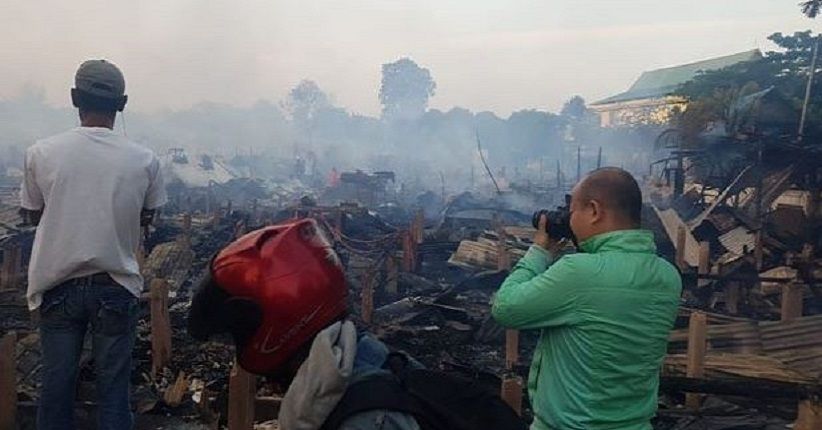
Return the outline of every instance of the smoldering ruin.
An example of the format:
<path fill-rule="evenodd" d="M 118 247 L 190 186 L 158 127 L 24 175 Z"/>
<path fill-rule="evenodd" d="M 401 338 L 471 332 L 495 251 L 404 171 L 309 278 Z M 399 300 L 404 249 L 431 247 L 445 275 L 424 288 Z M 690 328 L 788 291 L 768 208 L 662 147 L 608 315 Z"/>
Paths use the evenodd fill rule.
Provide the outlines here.
<path fill-rule="evenodd" d="M 653 425 L 659 429 L 727 429 L 820 428 L 822 360 L 822 204 L 822 85 L 810 86 L 807 65 L 816 36 L 800 32 L 778 52 L 748 52 L 681 66 L 678 74 L 665 70 L 645 72 L 628 91 L 590 104 L 576 96 L 557 114 L 533 110 L 516 111 L 507 118 L 455 108 L 446 112 L 427 108 L 436 87 L 432 72 L 407 58 L 388 64 L 379 93 L 384 112 L 380 118 L 351 114 L 311 80 L 300 82 L 280 105 L 262 102 L 246 109 L 210 104 L 171 114 L 127 114 L 127 135 L 159 154 L 170 200 L 144 235 L 141 270 L 145 279 L 132 380 L 138 428 L 277 428 L 278 387 L 235 366 L 233 345 L 228 338 L 200 344 L 187 337 L 185 320 L 193 292 L 215 252 L 246 232 L 292 218 L 314 217 L 330 238 L 346 269 L 352 318 L 391 347 L 407 352 L 426 366 L 467 376 L 497 391 L 528 420 L 531 411 L 524 385 L 538 333 L 504 330 L 490 318 L 490 302 L 503 279 L 531 244 L 533 211 L 557 207 L 582 176 L 599 167 L 614 166 L 628 170 L 640 181 L 644 196 L 643 225 L 654 232 L 658 251 L 681 271 L 685 289 L 661 374 L 660 409 Z M 37 138 L 71 125 L 73 112 L 47 106 L 35 93 L 0 102 L 5 137 L 0 184 L 0 334 L 0 428 L 33 428 L 40 376 L 37 316 L 26 309 L 26 269 L 35 229 L 20 218 L 18 196 L 24 149 Z M 83 356 L 76 412 L 89 423 L 96 407 L 93 392 L 94 363 L 87 351 Z M 773 65 L 787 65 L 789 72 L 772 77 Z"/>

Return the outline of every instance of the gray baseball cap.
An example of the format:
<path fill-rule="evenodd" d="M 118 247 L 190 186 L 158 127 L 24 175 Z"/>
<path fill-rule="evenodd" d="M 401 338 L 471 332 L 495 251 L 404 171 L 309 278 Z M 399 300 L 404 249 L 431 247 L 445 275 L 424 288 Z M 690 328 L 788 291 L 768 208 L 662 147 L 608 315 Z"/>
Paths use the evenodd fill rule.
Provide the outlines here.
<path fill-rule="evenodd" d="M 82 63 L 76 73 L 75 78 L 75 88 L 95 96 L 111 99 L 120 99 L 125 93 L 125 81 L 122 72 L 112 63 L 102 60 L 89 60 Z"/>

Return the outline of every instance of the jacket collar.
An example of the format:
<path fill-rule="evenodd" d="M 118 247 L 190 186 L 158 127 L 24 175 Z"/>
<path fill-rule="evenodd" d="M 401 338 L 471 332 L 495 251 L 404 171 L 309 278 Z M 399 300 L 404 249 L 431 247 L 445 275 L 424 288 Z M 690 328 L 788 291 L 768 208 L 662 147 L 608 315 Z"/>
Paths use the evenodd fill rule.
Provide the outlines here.
<path fill-rule="evenodd" d="M 599 234 L 587 239 L 580 244 L 580 250 L 586 253 L 598 253 L 616 251 L 630 253 L 639 253 L 656 254 L 656 248 L 652 231 L 639 229 L 632 230 L 620 230 Z"/>

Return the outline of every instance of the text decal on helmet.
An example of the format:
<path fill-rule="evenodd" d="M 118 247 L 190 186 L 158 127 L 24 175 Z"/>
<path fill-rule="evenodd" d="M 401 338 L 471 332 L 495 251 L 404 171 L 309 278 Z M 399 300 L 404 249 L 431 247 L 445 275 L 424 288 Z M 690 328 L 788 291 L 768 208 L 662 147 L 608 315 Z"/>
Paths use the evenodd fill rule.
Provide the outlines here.
<path fill-rule="evenodd" d="M 314 309 L 311 313 L 303 317 L 284 334 L 280 337 L 275 345 L 269 347 L 269 342 L 273 327 L 270 327 L 262 343 L 257 345 L 256 346 L 259 351 L 264 354 L 269 354 L 278 350 L 301 330 L 314 318 L 321 309 L 322 304 Z"/>

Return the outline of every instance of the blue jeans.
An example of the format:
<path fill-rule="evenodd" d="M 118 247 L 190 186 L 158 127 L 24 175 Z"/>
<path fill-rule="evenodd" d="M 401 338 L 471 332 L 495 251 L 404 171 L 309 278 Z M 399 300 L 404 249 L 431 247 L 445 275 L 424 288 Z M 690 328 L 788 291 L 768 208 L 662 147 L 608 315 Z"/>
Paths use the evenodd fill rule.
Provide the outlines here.
<path fill-rule="evenodd" d="M 95 364 L 99 430 L 127 430 L 133 428 L 133 417 L 130 406 L 130 381 L 132 354 L 135 339 L 138 308 L 138 299 L 124 288 L 111 280 L 103 281 L 87 277 L 71 280 L 63 283 L 45 293 L 40 310 L 41 315 L 40 330 L 42 353 L 42 384 L 37 416 L 37 429 L 42 430 L 74 430 L 74 404 L 79 361 L 87 328 L 91 326 L 93 359 Z"/>

